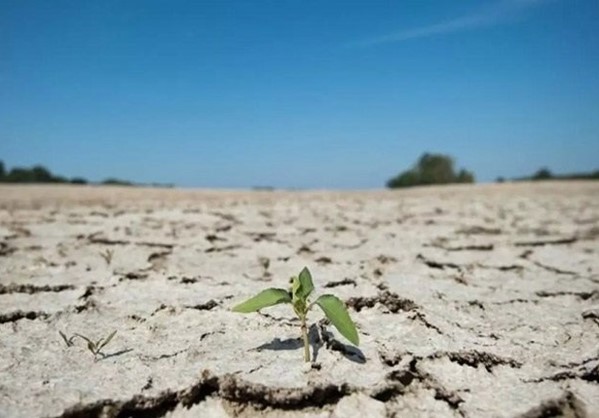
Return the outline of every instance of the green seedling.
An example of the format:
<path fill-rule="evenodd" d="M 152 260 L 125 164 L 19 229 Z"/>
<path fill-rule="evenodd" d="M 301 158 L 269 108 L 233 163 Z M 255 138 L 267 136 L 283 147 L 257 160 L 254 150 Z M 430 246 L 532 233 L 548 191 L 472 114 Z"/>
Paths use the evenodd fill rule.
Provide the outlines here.
<path fill-rule="evenodd" d="M 77 336 L 87 342 L 87 347 L 90 352 L 96 357 L 99 355 L 105 356 L 103 355 L 102 350 L 112 339 L 117 332 L 115 329 L 109 336 L 105 338 L 101 338 L 95 342 L 89 338 L 81 334 L 76 333 L 69 338 L 61 331 L 59 332 L 68 348 L 74 345 L 74 340 Z"/>
<path fill-rule="evenodd" d="M 80 334 L 74 334 L 83 339 L 87 342 L 87 347 L 92 354 L 94 354 L 95 358 L 98 354 L 103 355 L 101 351 L 111 340 L 113 338 L 117 331 L 113 331 L 109 336 L 105 338 L 100 338 L 96 343 L 89 338 Z"/>
<path fill-rule="evenodd" d="M 111 249 L 107 249 L 103 252 L 101 252 L 99 253 L 102 258 L 103 258 L 107 265 L 110 265 L 114 254 L 114 251 Z"/>
<path fill-rule="evenodd" d="M 284 303 L 291 304 L 301 324 L 301 333 L 304 345 L 304 360 L 309 363 L 310 355 L 306 320 L 308 313 L 314 305 L 318 305 L 329 320 L 342 335 L 354 345 L 359 345 L 359 338 L 357 330 L 347 311 L 344 303 L 336 296 L 329 294 L 322 295 L 310 304 L 309 297 L 314 289 L 312 278 L 308 269 L 304 268 L 297 277 L 292 277 L 290 281 L 291 286 L 290 290 L 278 288 L 271 288 L 264 290 L 248 300 L 233 307 L 233 312 L 248 313 L 258 311 L 264 308 Z"/>
<path fill-rule="evenodd" d="M 74 345 L 73 341 L 76 336 L 77 335 L 74 335 L 69 338 L 61 331 L 59 331 L 59 333 L 63 339 L 67 347 L 70 347 Z"/>

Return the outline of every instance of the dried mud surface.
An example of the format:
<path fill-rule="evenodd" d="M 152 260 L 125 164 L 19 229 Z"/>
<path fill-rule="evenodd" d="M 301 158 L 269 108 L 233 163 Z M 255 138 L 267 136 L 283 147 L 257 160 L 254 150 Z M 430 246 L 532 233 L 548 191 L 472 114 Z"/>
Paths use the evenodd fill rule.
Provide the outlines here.
<path fill-rule="evenodd" d="M 439 417 L 588 417 L 599 416 L 599 184 L 577 183 L 513 184 L 424 188 L 395 192 L 267 192 L 203 191 L 57 186 L 0 186 L 0 417 L 193 417 L 197 416 L 334 417 L 434 416 Z M 350 346 L 315 310 L 311 315 L 310 340 L 315 361 L 311 368 L 304 366 L 298 325 L 287 306 L 278 306 L 250 316 L 231 313 L 230 306 L 268 286 L 281 287 L 306 264 L 312 270 L 318 293 L 333 292 L 346 301 L 362 336 L 360 348 Z M 68 348 L 58 333 L 80 333 L 97 340 L 115 330 L 119 332 L 96 359 L 80 339 Z"/>

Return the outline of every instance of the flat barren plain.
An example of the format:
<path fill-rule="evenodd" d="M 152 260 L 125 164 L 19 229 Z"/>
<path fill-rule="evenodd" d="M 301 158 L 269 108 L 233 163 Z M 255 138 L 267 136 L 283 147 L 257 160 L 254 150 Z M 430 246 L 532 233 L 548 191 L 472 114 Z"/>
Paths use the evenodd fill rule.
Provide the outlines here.
<path fill-rule="evenodd" d="M 82 186 L 0 186 L 0 417 L 358 417 L 599 417 L 599 182 L 551 182 L 420 188 L 396 191 L 332 192 L 205 191 Z M 289 306 L 281 305 L 246 315 L 231 312 L 230 307 L 267 287 L 287 287 L 289 278 L 306 266 L 312 271 L 317 294 L 334 293 L 345 301 L 361 335 L 360 347 L 351 346 L 315 309 L 309 317 L 312 364 L 304 364 L 299 324 Z M 96 341 L 118 331 L 96 357 L 82 338 L 66 343 L 76 332 Z"/>

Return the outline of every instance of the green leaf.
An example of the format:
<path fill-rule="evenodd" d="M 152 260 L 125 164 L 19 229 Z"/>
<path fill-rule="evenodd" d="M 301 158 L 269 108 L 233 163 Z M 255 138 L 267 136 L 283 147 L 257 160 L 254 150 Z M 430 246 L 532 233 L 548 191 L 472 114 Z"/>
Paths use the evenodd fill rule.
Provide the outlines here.
<path fill-rule="evenodd" d="M 301 299 L 300 294 L 301 296 L 301 282 L 300 282 L 298 277 L 294 276 L 291 279 L 291 290 L 292 298 L 294 302 L 299 299 Z"/>
<path fill-rule="evenodd" d="M 231 309 L 235 312 L 246 313 L 254 312 L 263 308 L 282 303 L 291 303 L 291 298 L 287 290 L 276 288 L 270 288 L 261 292 L 248 300 L 237 305 Z"/>
<path fill-rule="evenodd" d="M 302 271 L 300 272 L 299 277 L 300 287 L 297 291 L 297 296 L 305 301 L 311 293 L 313 291 L 314 287 L 312 279 L 311 274 L 307 267 L 304 267 Z"/>
<path fill-rule="evenodd" d="M 323 311 L 326 316 L 340 333 L 352 343 L 355 345 L 359 345 L 359 337 L 355 325 L 349 315 L 343 302 L 334 295 L 327 294 L 319 297 L 315 302 Z"/>
<path fill-rule="evenodd" d="M 68 347 L 72 346 L 72 341 L 68 339 L 66 335 L 61 331 L 59 331 L 59 333 L 63 339 L 65 343 L 67 346 Z"/>
<path fill-rule="evenodd" d="M 99 347 L 99 349 L 101 349 L 107 345 L 111 340 L 117 332 L 116 330 L 114 331 L 113 331 Z"/>

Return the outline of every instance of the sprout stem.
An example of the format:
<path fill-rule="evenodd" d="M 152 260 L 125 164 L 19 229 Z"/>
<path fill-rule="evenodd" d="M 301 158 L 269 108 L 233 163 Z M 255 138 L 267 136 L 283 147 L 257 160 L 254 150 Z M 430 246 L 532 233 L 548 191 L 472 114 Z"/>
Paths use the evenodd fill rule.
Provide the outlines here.
<path fill-rule="evenodd" d="M 302 336 L 304 344 L 304 358 L 305 362 L 310 362 L 310 358 L 309 343 L 307 329 L 306 321 L 305 316 L 301 318 L 301 326 Z"/>

